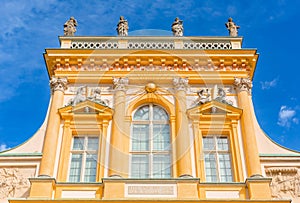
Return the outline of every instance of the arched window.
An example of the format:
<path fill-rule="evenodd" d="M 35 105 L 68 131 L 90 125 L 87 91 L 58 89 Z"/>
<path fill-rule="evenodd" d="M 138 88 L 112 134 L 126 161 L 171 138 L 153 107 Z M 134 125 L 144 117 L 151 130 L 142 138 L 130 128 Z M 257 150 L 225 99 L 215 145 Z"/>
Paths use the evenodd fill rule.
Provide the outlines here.
<path fill-rule="evenodd" d="M 171 177 L 171 171 L 170 134 L 169 117 L 167 113 L 164 109 L 159 106 L 152 104 L 148 104 L 137 109 L 133 116 L 131 136 L 131 160 L 130 177 L 135 178 L 167 178 Z"/>

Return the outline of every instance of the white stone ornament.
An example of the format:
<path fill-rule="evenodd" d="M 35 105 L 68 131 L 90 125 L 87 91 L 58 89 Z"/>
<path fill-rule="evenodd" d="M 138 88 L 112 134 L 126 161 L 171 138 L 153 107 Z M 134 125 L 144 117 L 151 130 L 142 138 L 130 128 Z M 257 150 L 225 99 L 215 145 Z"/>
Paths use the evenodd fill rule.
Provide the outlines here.
<path fill-rule="evenodd" d="M 188 78 L 175 77 L 174 79 L 173 77 L 173 84 L 174 86 L 176 91 L 187 91 L 188 85 Z"/>
<path fill-rule="evenodd" d="M 68 82 L 66 78 L 60 78 L 52 77 L 50 81 L 50 87 L 52 91 L 53 92 L 58 91 L 62 91 L 63 93 L 66 89 L 67 91 L 67 86 Z"/>

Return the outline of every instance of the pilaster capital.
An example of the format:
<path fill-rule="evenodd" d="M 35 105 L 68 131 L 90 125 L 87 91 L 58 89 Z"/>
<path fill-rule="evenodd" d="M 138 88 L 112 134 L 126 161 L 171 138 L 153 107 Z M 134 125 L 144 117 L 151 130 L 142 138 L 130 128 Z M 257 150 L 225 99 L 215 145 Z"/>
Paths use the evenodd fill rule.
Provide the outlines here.
<path fill-rule="evenodd" d="M 118 77 L 114 77 L 113 79 L 114 89 L 116 90 L 125 91 L 126 89 L 127 84 L 128 86 L 129 81 L 130 80 L 126 77 L 121 78 L 123 77 L 116 78 Z"/>
<path fill-rule="evenodd" d="M 253 86 L 252 84 L 252 80 L 251 82 L 250 78 L 234 78 L 234 85 L 236 89 L 240 92 L 242 91 L 246 91 L 250 94 L 251 94 L 252 86 Z"/>
<path fill-rule="evenodd" d="M 64 92 L 67 88 L 67 86 L 68 82 L 66 78 L 60 78 L 52 77 L 49 83 L 50 85 L 50 87 L 53 94 L 56 91 L 60 91 Z"/>
<path fill-rule="evenodd" d="M 175 77 L 174 79 L 173 77 L 173 84 L 176 91 L 187 91 L 188 85 L 188 78 Z"/>

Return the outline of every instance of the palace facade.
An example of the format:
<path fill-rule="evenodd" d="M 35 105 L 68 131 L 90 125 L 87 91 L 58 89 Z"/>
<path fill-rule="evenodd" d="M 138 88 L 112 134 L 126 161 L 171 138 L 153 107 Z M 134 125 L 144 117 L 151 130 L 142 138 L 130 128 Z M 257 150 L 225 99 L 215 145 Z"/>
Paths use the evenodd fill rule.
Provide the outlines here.
<path fill-rule="evenodd" d="M 256 49 L 242 48 L 242 37 L 235 36 L 217 37 L 182 37 L 182 30 L 175 36 L 154 37 L 128 36 L 126 32 L 126 20 L 120 18 L 120 24 L 125 23 L 125 28 L 121 26 L 118 37 L 59 36 L 60 48 L 45 49 L 44 57 L 50 81 L 51 99 L 45 122 L 32 138 L 20 146 L 0 153 L 0 202 L 21 203 L 43 203 L 137 202 L 203 202 L 218 203 L 231 201 L 236 203 L 249 202 L 256 203 L 260 202 L 295 203 L 300 202 L 300 153 L 286 149 L 273 142 L 262 130 L 257 122 L 253 107 L 251 95 L 252 83 L 258 57 Z"/>

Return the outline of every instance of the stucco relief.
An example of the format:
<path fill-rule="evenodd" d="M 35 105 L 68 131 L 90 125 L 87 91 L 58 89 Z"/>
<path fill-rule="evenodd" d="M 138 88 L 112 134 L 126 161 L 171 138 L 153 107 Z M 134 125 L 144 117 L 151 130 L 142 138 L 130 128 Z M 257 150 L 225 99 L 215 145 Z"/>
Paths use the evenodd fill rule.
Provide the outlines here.
<path fill-rule="evenodd" d="M 35 172 L 35 168 L 0 168 L 0 200 L 4 200 L 4 199 L 13 197 L 17 198 L 26 197 L 28 196 L 29 189 L 30 187 L 30 183 L 28 179 L 29 177 L 33 177 Z"/>
<path fill-rule="evenodd" d="M 74 87 L 70 87 L 69 90 L 68 94 L 72 94 L 72 97 L 68 98 L 68 101 L 66 102 L 66 106 L 73 105 L 71 106 L 75 106 L 79 103 L 88 100 L 101 104 L 107 106 L 109 105 L 110 101 L 106 99 L 102 99 L 102 91 L 101 87 L 89 87 L 85 85 L 84 86 Z"/>
<path fill-rule="evenodd" d="M 275 199 L 290 198 L 294 200 L 299 199 L 300 201 L 300 169 L 295 167 L 279 168 L 275 167 L 277 168 L 267 168 L 266 170 L 266 174 L 268 177 L 272 177 L 272 181 L 270 187 L 271 187 L 272 197 Z"/>
<path fill-rule="evenodd" d="M 227 94 L 230 93 L 232 91 L 230 87 L 219 87 L 218 85 L 214 85 L 213 88 L 202 88 L 197 91 L 198 98 L 193 102 L 195 106 L 196 105 L 201 105 L 211 101 L 214 100 L 230 105 L 233 105 L 233 101 L 229 100 Z"/>

